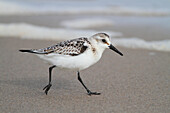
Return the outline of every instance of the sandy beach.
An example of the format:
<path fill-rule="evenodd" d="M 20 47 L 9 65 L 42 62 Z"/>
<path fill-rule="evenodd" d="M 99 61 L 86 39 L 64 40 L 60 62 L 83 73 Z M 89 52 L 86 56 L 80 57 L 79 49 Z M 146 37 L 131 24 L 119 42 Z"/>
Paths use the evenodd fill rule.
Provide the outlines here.
<path fill-rule="evenodd" d="M 39 48 L 57 43 L 53 41 L 46 41 L 26 40 L 7 38 L 0 38 L 0 52 L 1 50 L 0 59 L 0 91 L 0 109 L 1 113 L 5 113 L 10 112 L 14 113 L 23 112 L 39 112 L 44 113 L 48 112 L 53 113 L 57 112 L 64 113 L 90 113 L 95 112 L 108 113 L 113 112 L 118 113 L 123 112 L 132 113 L 136 112 L 141 113 L 141 112 L 148 113 L 169 113 L 169 90 L 170 58 L 169 60 L 170 53 L 166 52 L 151 51 L 139 49 L 130 49 L 117 47 L 124 53 L 123 58 L 109 50 L 105 51 L 101 60 L 95 65 L 81 72 L 81 74 L 85 84 L 93 91 L 101 92 L 101 95 L 97 96 L 88 96 L 86 92 L 77 79 L 76 72 L 67 70 L 65 71 L 58 69 L 54 70 L 52 82 L 53 85 L 48 95 L 45 95 L 42 89 L 48 82 L 48 65 L 44 63 L 36 56 L 29 54 L 18 53 L 18 49 L 23 48 L 31 48 L 29 47 Z"/>
<path fill-rule="evenodd" d="M 170 42 L 170 14 L 169 1 L 165 0 L 149 1 L 145 0 L 141 1 L 131 0 L 122 1 L 102 0 L 82 1 L 72 0 L 26 0 L 8 0 L 0 1 L 0 113 L 86 113 L 169 113 L 170 109 Z M 88 88 L 92 91 L 100 92 L 102 94 L 89 96 L 83 87 L 77 79 L 77 73 L 74 71 L 55 68 L 53 71 L 52 82 L 52 86 L 47 96 L 42 89 L 48 84 L 48 69 L 50 65 L 45 63 L 35 55 L 26 53 L 20 53 L 18 49 L 31 48 L 35 49 L 47 47 L 56 44 L 61 40 L 82 37 L 90 35 L 99 31 L 111 34 L 112 42 L 124 55 L 123 57 L 108 49 L 104 52 L 100 61 L 86 70 L 81 71 L 81 77 Z M 121 35 L 115 35 L 116 33 Z"/>

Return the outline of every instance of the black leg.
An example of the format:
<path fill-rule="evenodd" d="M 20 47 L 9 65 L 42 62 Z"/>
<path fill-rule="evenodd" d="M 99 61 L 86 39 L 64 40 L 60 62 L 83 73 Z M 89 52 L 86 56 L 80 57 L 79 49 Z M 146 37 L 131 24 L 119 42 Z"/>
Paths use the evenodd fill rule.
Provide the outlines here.
<path fill-rule="evenodd" d="M 49 67 L 49 84 L 42 89 L 45 90 L 46 96 L 47 94 L 50 89 L 52 85 L 51 83 L 51 79 L 52 69 L 56 67 L 54 64 L 53 66 Z"/>
<path fill-rule="evenodd" d="M 95 92 L 91 92 L 84 84 L 80 76 L 80 72 L 78 70 L 77 75 L 78 73 L 78 79 L 84 87 L 86 90 L 89 96 L 90 95 L 100 95 L 102 93 Z"/>

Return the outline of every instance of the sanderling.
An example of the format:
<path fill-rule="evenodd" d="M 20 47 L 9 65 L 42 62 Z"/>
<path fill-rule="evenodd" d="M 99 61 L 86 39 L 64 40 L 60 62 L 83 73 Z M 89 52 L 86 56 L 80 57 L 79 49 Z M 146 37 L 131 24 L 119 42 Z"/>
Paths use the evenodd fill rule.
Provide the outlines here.
<path fill-rule="evenodd" d="M 84 38 L 84 37 L 71 40 L 64 41 L 57 44 L 56 45 L 41 49 L 20 50 L 18 51 L 24 52 L 33 53 L 37 55 L 41 58 L 45 60 L 53 66 L 49 67 L 49 81 L 48 85 L 44 87 L 45 92 L 47 96 L 47 94 L 52 85 L 51 82 L 52 69 L 56 67 L 64 68 L 73 69 L 77 71 L 78 79 L 83 86 L 86 90 L 89 96 L 90 95 L 100 95 L 100 93 L 96 92 L 91 92 L 86 86 L 83 82 L 80 76 L 80 71 L 85 69 L 94 64 L 101 58 L 103 51 L 107 48 L 108 48 L 116 52 L 122 56 L 124 55 L 112 45 L 110 39 L 109 35 L 108 35 L 105 33 L 98 33 L 88 38 Z"/>

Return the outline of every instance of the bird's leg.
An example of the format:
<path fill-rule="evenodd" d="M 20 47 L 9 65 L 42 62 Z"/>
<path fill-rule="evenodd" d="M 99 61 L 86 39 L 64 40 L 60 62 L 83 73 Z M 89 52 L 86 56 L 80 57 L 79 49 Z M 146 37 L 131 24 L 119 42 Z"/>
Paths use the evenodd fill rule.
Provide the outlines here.
<path fill-rule="evenodd" d="M 49 91 L 51 86 L 52 86 L 51 81 L 51 79 L 52 69 L 56 67 L 56 65 L 52 65 L 54 66 L 49 67 L 49 84 L 42 89 L 45 90 L 46 96 L 48 92 Z"/>
<path fill-rule="evenodd" d="M 78 73 L 78 79 L 84 87 L 86 90 L 89 96 L 90 94 L 90 96 L 93 95 L 100 95 L 102 93 L 95 92 L 91 92 L 84 84 L 80 76 L 80 72 L 78 70 L 77 75 Z"/>

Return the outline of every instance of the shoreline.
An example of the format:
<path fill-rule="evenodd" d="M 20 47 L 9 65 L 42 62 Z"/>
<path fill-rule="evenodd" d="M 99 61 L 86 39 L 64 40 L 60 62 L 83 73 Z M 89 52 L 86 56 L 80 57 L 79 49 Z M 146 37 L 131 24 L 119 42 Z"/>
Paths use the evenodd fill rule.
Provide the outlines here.
<path fill-rule="evenodd" d="M 85 84 L 93 91 L 101 92 L 101 96 L 88 96 L 83 88 L 77 79 L 76 72 L 67 70 L 65 71 L 58 69 L 54 69 L 52 83 L 53 85 L 47 96 L 42 89 L 48 82 L 48 69 L 49 65 L 45 64 L 41 59 L 31 54 L 25 54 L 18 52 L 18 49 L 23 48 L 37 48 L 46 47 L 49 45 L 56 43 L 56 41 L 26 40 L 7 38 L 0 38 L 0 50 L 3 54 L 0 55 L 1 58 L 0 63 L 0 70 L 1 76 L 0 85 L 1 91 L 0 95 L 1 99 L 1 103 L 0 112 L 33 112 L 35 111 L 44 113 L 48 111 L 49 112 L 70 112 L 74 113 L 80 111 L 84 113 L 89 112 L 129 112 L 152 112 L 157 113 L 169 111 L 169 96 L 168 94 L 170 66 L 169 61 L 170 52 L 165 52 L 151 51 L 139 49 L 136 50 L 117 47 L 125 55 L 121 57 L 115 53 L 109 50 L 105 51 L 100 61 L 96 64 L 85 70 L 81 71 L 82 78 Z"/>
<path fill-rule="evenodd" d="M 16 32 L 16 37 L 18 36 L 26 38 L 31 38 L 36 39 L 36 37 L 40 39 L 40 40 L 44 38 L 46 39 L 44 40 L 55 40 L 55 35 L 58 40 L 62 40 L 61 36 L 62 37 L 66 40 L 70 38 L 76 38 L 81 36 L 85 36 L 89 33 L 91 33 L 95 31 L 111 31 L 111 32 L 119 45 L 118 46 L 129 48 L 142 48 L 154 50 L 160 50 L 159 47 L 161 48 L 161 51 L 168 51 L 169 49 L 169 44 L 170 36 L 169 32 L 170 26 L 169 24 L 166 24 L 169 19 L 170 21 L 170 18 L 168 17 L 160 19 L 159 17 L 137 17 L 131 16 L 127 17 L 115 16 L 110 16 L 106 17 L 107 19 L 112 20 L 113 20 L 113 25 L 109 26 L 96 27 L 76 29 L 74 28 L 68 28 L 61 25 L 60 24 L 61 22 L 70 20 L 74 20 L 77 18 L 81 20 L 84 17 L 80 17 L 83 15 L 75 16 L 70 16 L 48 15 L 44 15 L 42 16 L 10 16 L 11 18 L 4 17 L 0 19 L 0 23 L 16 23 L 15 25 L 6 27 L 7 28 L 12 28 L 16 27 L 16 29 L 20 29 L 17 31 L 13 31 L 15 36 L 15 32 Z M 43 33 L 47 32 L 47 34 L 41 35 L 36 35 L 40 33 L 42 29 Z M 122 33 L 122 37 L 113 33 Z M 20 31 L 21 27 L 25 27 L 24 26 L 27 28 Z M 97 18 L 101 18 L 101 16 L 91 16 Z M 8 34 L 12 34 L 8 29 Z M 66 32 L 64 35 L 60 35 L 63 33 L 61 32 Z M 72 37 L 68 35 L 72 33 L 73 31 Z M 18 24 L 20 23 L 27 23 L 29 24 Z M 85 18 L 91 17 L 86 15 Z M 128 44 L 123 42 L 128 41 Z M 33 33 L 31 35 L 29 31 Z M 45 38 L 49 36 L 49 39 Z M 10 36 L 13 38 L 15 37 Z M 54 31 L 52 32 L 49 31 Z M 84 33 L 85 35 L 82 34 Z M 133 38 L 138 38 L 136 39 Z M 151 41 L 156 41 L 154 42 Z"/>
<path fill-rule="evenodd" d="M 106 16 L 106 18 L 108 18 L 113 19 L 114 25 L 110 26 L 101 27 L 97 27 L 87 28 L 88 30 L 113 31 L 119 32 L 123 33 L 123 37 L 129 38 L 133 37 L 137 37 L 143 39 L 147 41 L 156 41 L 170 39 L 169 31 L 170 27 L 170 24 L 167 22 L 170 21 L 170 17 L 162 17 L 164 18 L 156 17 L 147 17 L 127 16 L 126 17 L 120 16 Z M 53 15 L 44 15 L 38 16 L 39 15 L 35 16 L 1 16 L 0 23 L 6 23 L 4 24 L 13 23 L 26 23 L 38 26 L 40 26 L 52 28 L 62 28 L 67 29 L 67 28 L 60 25 L 61 22 L 67 20 L 73 20 L 77 18 L 82 19 L 80 18 L 84 18 L 80 16 L 82 15 L 73 16 Z M 92 16 L 86 15 L 85 18 L 98 17 L 100 18 L 102 16 Z M 81 30 L 87 30 L 85 29 L 81 28 L 83 29 Z M 77 29 L 80 30 L 82 29 Z"/>
<path fill-rule="evenodd" d="M 48 70 L 49 66 L 40 59 L 32 54 L 20 53 L 18 50 L 22 48 L 44 48 L 58 43 L 58 41 L 20 39 L 17 37 L 0 37 L 0 79 L 0 112 L 38 112 L 45 113 L 49 112 L 54 113 L 58 112 L 73 113 L 86 113 L 101 112 L 105 113 L 114 112 L 118 113 L 123 112 L 131 113 L 134 112 L 138 113 L 142 112 L 149 113 L 164 113 L 169 112 L 169 108 L 170 102 L 169 93 L 170 57 L 170 52 L 157 51 L 144 49 L 132 49 L 116 46 L 125 56 L 122 57 L 107 49 L 99 62 L 85 70 L 81 71 L 81 76 L 87 87 L 93 91 L 101 92 L 101 96 L 88 96 L 86 92 L 77 79 L 76 71 L 55 69 L 52 78 L 52 87 L 50 90 L 48 95 L 45 95 L 43 88 L 48 82 Z M 131 17 L 133 16 L 126 17 L 114 16 L 110 18 L 116 23 L 109 27 L 99 27 L 90 28 L 90 30 L 109 30 L 123 33 L 124 38 L 138 37 L 147 41 L 153 41 L 170 39 L 169 29 L 169 25 L 164 26 L 169 18 L 163 19 L 146 17 Z M 70 16 L 53 15 L 37 16 L 0 16 L 0 23 L 27 23 L 40 26 L 44 26 L 54 28 L 61 28 L 60 22 L 66 20 L 73 20 L 77 18 L 89 18 L 94 16 L 85 15 Z M 100 17 L 96 15 L 95 16 Z"/>

